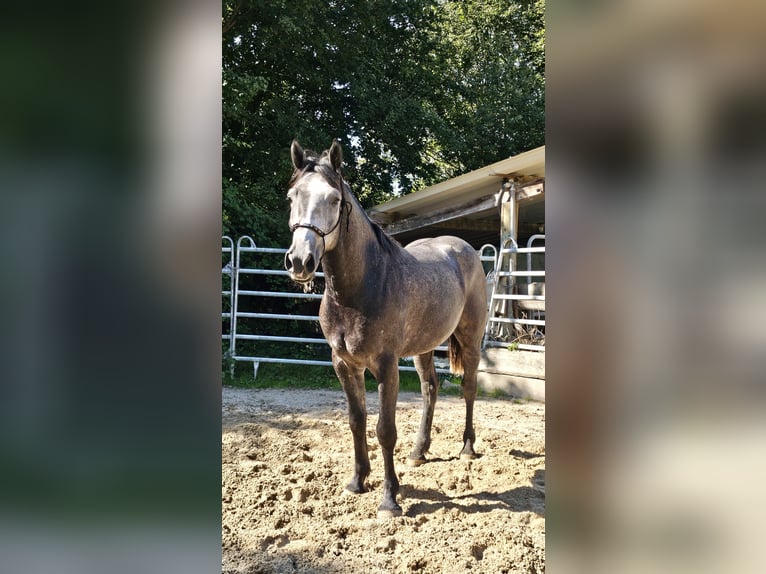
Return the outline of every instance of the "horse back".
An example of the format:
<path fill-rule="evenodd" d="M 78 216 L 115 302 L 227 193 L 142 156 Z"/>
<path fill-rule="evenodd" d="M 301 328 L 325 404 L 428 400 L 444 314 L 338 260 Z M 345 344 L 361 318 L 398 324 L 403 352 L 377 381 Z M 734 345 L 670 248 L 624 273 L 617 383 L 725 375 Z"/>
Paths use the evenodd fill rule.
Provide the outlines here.
<path fill-rule="evenodd" d="M 473 283 L 478 279 L 484 282 L 484 273 L 480 258 L 474 249 L 463 239 L 453 236 L 438 236 L 440 237 L 419 239 L 407 245 L 405 249 L 418 263 L 423 272 L 427 272 L 426 269 L 435 269 L 437 273 L 441 274 L 444 281 L 444 267 L 451 265 L 454 269 L 456 278 L 461 282 L 464 289 L 472 291 L 474 287 Z"/>

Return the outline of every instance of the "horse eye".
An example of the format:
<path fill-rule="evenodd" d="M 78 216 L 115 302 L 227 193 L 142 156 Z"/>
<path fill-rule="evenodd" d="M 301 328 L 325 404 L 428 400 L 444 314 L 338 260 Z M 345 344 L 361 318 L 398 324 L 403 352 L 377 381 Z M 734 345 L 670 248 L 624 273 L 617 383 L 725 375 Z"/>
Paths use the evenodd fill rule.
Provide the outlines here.
<path fill-rule="evenodd" d="M 340 202 L 340 198 L 336 197 L 334 197 L 330 200 L 330 204 L 334 206 L 335 205 L 336 205 Z"/>

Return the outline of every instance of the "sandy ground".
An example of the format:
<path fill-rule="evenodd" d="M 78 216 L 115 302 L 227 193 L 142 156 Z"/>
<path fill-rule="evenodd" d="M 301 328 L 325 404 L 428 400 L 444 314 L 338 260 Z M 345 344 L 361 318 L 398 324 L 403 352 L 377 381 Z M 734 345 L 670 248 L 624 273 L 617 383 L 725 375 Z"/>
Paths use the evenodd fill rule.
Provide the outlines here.
<path fill-rule="evenodd" d="M 346 417 L 346 397 L 338 390 L 251 390 L 224 388 L 222 441 L 223 573 L 419 572 L 424 573 L 499 572 L 543 572 L 545 568 L 545 476 L 544 405 L 495 399 L 477 399 L 475 418 L 477 461 L 459 460 L 465 407 L 461 398 L 441 396 L 436 406 L 429 463 L 417 468 L 406 467 L 405 460 L 412 447 L 421 415 L 420 394 L 400 393 L 397 414 L 398 441 L 395 458 L 401 489 L 399 500 L 405 515 L 385 521 L 375 517 L 381 499 L 382 461 L 374 430 L 378 412 L 377 394 L 368 394 L 368 439 L 372 469 L 368 494 L 342 496 L 343 488 L 351 476 L 353 465 L 352 440 Z"/>

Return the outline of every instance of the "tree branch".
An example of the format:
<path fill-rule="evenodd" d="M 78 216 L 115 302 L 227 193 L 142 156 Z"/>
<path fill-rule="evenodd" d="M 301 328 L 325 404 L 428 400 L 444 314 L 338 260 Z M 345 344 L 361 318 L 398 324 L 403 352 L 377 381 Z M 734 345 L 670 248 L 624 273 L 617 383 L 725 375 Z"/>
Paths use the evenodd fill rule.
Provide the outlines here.
<path fill-rule="evenodd" d="M 223 23 L 222 29 L 222 33 L 225 34 L 229 32 L 236 22 L 238 16 L 243 4 L 243 0 L 238 0 L 234 6 L 230 15 Z"/>

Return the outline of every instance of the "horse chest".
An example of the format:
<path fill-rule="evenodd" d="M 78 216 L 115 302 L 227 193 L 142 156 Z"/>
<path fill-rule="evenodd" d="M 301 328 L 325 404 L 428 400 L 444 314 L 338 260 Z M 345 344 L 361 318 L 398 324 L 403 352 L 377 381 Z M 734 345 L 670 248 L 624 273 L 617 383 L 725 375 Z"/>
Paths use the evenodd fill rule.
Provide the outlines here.
<path fill-rule="evenodd" d="M 333 351 L 343 357 L 359 357 L 375 353 L 376 349 L 380 346 L 380 339 L 386 335 L 386 329 L 354 309 L 332 307 L 320 310 L 320 324 L 327 340 Z"/>

